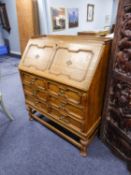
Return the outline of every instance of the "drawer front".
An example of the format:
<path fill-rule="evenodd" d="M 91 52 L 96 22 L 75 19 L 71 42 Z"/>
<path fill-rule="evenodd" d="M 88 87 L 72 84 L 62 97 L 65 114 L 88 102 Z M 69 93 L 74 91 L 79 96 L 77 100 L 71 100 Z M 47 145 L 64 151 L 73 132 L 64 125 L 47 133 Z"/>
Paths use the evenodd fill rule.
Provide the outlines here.
<path fill-rule="evenodd" d="M 21 77 L 22 77 L 23 84 L 31 86 L 35 86 L 36 87 L 44 90 L 46 87 L 46 81 L 43 79 L 36 76 L 24 73 L 21 73 Z"/>
<path fill-rule="evenodd" d="M 76 131 L 82 131 L 83 127 L 83 123 L 78 121 L 71 118 L 70 115 L 67 114 L 55 108 L 51 107 L 50 114 L 51 116 L 59 122 L 65 125 L 71 129 L 74 129 Z"/>
<path fill-rule="evenodd" d="M 50 105 L 57 109 L 65 112 L 69 115 L 73 117 L 81 120 L 84 119 L 84 108 L 82 107 L 70 104 L 67 100 L 64 100 L 64 101 L 57 97 L 49 96 L 48 101 L 49 104 L 52 104 Z"/>
<path fill-rule="evenodd" d="M 23 86 L 25 94 L 33 95 L 33 87 L 23 84 Z"/>
<path fill-rule="evenodd" d="M 34 80 L 34 76 L 29 74 L 23 73 L 21 73 L 21 77 L 24 84 L 29 84 Z"/>
<path fill-rule="evenodd" d="M 27 104 L 29 104 L 33 106 L 35 106 L 35 102 L 36 102 L 34 97 L 30 95 L 25 94 L 25 99 Z"/>
<path fill-rule="evenodd" d="M 75 89 L 73 88 L 67 87 L 69 86 L 59 84 L 54 82 L 43 79 L 36 76 L 24 73 L 21 73 L 22 76 L 23 86 L 27 85 L 26 89 L 29 93 L 30 90 L 31 92 L 35 90 L 33 89 L 38 89 L 44 91 L 49 94 L 58 98 L 62 101 L 66 101 L 75 106 L 79 108 L 81 106 L 82 108 L 85 104 L 86 97 L 86 93 L 83 92 Z M 74 108 L 73 110 L 75 111 Z"/>
<path fill-rule="evenodd" d="M 64 101 L 66 100 L 75 105 L 82 105 L 83 107 L 84 103 L 85 97 L 86 94 L 81 92 L 77 90 L 64 85 L 62 85 L 48 81 L 48 86 L 47 84 L 48 90 L 48 92 L 52 95 L 59 97 L 59 98 L 64 100 Z"/>
<path fill-rule="evenodd" d="M 84 120 L 85 112 L 84 114 L 86 95 L 84 92 L 76 90 L 76 89 L 68 87 L 69 86 L 59 84 L 52 81 L 46 80 L 29 74 L 23 73 L 22 74 L 23 86 L 25 94 L 26 102 L 26 103 L 33 106 L 35 108 L 40 110 L 38 111 L 43 111 L 48 117 L 48 114 L 53 118 L 71 129 L 73 128 L 76 131 L 82 131 L 84 127 Z"/>
<path fill-rule="evenodd" d="M 83 129 L 83 124 L 84 124 L 82 120 L 80 121 L 74 119 L 67 113 L 63 110 L 61 110 L 58 108 L 57 108 L 50 104 L 45 102 L 43 102 L 37 99 L 32 96 L 28 95 L 25 95 L 26 99 L 27 106 L 28 105 L 30 105 L 34 107 L 34 109 L 36 109 L 42 112 L 42 111 L 46 114 L 48 118 L 48 114 L 57 121 L 65 125 L 71 129 L 72 129 L 78 132 L 79 131 L 80 133 Z"/>
<path fill-rule="evenodd" d="M 38 110 L 48 113 L 46 112 L 50 112 L 50 108 L 48 104 L 46 102 L 42 101 L 41 101 L 37 99 L 33 96 L 29 95 L 25 95 L 26 101 L 26 103 L 32 106 L 37 109 L 40 109 Z"/>
<path fill-rule="evenodd" d="M 23 85 L 24 90 L 25 94 L 30 95 L 39 100 L 41 100 L 45 102 L 47 102 L 48 96 L 46 92 L 41 90 L 34 87 L 29 86 L 27 85 Z"/>

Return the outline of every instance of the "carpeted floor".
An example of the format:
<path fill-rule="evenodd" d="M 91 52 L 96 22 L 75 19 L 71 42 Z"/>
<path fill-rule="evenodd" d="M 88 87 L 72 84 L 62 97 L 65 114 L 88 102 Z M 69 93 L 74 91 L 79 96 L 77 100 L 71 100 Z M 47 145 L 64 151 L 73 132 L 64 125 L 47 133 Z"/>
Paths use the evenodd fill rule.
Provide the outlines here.
<path fill-rule="evenodd" d="M 2 72 L 2 78 L 1 82 L 2 90 L 6 104 L 13 115 L 15 119 L 13 122 L 9 122 L 2 112 L 0 110 L 0 175 L 130 175 L 126 167 L 125 163 L 115 157 L 105 145 L 96 137 L 92 143 L 89 148 L 89 153 L 87 159 L 80 156 L 78 149 L 40 124 L 34 121 L 30 122 L 28 119 L 28 115 L 25 107 L 23 93 L 17 67 L 19 60 L 18 58 L 0 58 L 0 69 Z"/>

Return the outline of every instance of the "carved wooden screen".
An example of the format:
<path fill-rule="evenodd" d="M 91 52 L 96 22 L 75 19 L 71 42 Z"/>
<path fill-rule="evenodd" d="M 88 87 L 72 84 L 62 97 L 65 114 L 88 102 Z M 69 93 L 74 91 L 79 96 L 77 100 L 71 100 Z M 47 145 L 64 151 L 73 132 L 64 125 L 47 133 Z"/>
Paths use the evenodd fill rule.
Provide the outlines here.
<path fill-rule="evenodd" d="M 130 164 L 128 168 L 131 168 L 131 0 L 120 0 L 118 11 L 117 21 L 116 26 L 115 33 L 115 37 L 113 43 L 111 57 L 111 63 L 110 67 L 109 76 L 108 86 L 106 98 L 103 115 L 102 129 L 101 136 L 102 138 L 110 147 L 113 150 L 123 157 Z"/>

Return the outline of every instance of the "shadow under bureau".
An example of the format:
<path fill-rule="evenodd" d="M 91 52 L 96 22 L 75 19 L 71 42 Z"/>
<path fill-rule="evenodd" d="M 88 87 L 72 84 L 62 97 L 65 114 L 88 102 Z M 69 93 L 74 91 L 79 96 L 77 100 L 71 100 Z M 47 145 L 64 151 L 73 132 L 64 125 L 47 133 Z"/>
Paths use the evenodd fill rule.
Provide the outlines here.
<path fill-rule="evenodd" d="M 73 36 L 48 36 L 46 37 L 42 37 L 30 39 L 22 57 L 19 67 L 22 82 L 25 96 L 25 100 L 29 113 L 30 119 L 35 119 L 46 126 L 78 147 L 82 156 L 87 156 L 87 147 L 90 142 L 97 131 L 99 124 L 100 124 L 103 101 L 107 67 L 108 63 L 108 57 L 110 49 L 110 40 L 108 39 Z"/>

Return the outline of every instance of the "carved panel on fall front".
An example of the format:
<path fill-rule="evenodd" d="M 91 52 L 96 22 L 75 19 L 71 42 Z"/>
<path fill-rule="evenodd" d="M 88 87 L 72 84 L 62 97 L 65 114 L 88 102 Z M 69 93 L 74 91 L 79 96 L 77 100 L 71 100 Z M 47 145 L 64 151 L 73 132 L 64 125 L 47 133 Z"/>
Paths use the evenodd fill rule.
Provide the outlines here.
<path fill-rule="evenodd" d="M 51 56 L 53 51 L 53 46 L 47 45 L 46 45 L 42 47 L 41 47 L 37 45 L 30 45 L 29 48 L 26 53 L 26 59 L 23 60 L 23 65 L 27 67 L 32 67 L 37 69 L 43 71 L 47 69 L 51 60 Z"/>
<path fill-rule="evenodd" d="M 24 54 L 22 59 L 21 66 L 25 70 L 29 72 L 37 72 L 38 74 L 43 76 L 48 79 L 54 79 L 54 80 L 65 84 L 65 82 L 72 86 L 76 88 L 81 88 L 85 90 L 89 88 L 91 81 L 96 69 L 97 69 L 97 65 L 99 64 L 103 47 L 104 47 L 102 42 L 90 42 L 90 44 L 86 44 L 84 40 L 81 44 L 76 43 L 62 42 L 59 39 L 58 41 L 49 39 L 48 38 L 44 38 L 39 41 L 38 39 L 30 40 Z"/>
<path fill-rule="evenodd" d="M 58 48 L 55 55 L 52 63 L 50 69 L 50 73 L 58 75 L 64 75 L 71 79 L 75 80 L 76 81 L 81 81 L 85 80 L 87 73 L 87 71 L 90 65 L 93 55 L 92 51 L 84 50 L 78 50 L 80 49 L 73 50 L 66 48 Z"/>

